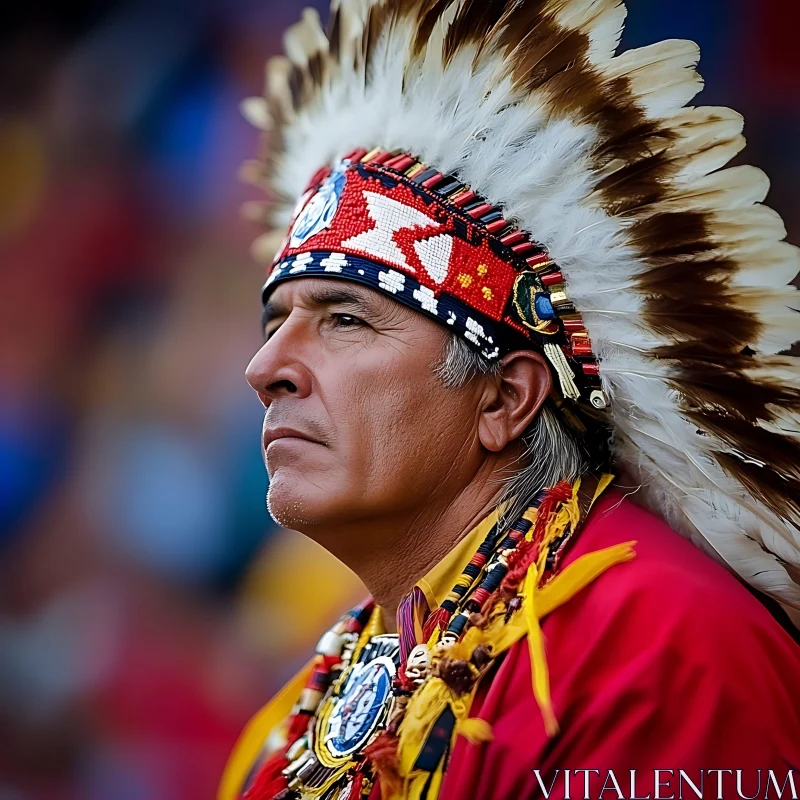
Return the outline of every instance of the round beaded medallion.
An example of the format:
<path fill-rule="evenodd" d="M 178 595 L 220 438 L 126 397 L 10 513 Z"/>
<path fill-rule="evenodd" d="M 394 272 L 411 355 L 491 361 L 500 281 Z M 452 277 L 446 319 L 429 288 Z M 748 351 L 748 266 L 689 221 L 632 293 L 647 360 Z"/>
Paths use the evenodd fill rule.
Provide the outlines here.
<path fill-rule="evenodd" d="M 387 634 L 373 638 L 364 648 L 358 661 L 345 676 L 338 696 L 332 696 L 320 715 L 314 750 L 326 761 L 349 756 L 361 750 L 386 720 L 391 698 L 392 681 L 399 665 L 399 637 L 395 634 Z"/>

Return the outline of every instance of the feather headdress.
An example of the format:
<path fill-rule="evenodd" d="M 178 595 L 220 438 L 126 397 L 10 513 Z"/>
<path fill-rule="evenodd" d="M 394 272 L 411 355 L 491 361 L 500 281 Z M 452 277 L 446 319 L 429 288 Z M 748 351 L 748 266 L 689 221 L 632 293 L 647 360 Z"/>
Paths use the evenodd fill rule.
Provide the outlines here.
<path fill-rule="evenodd" d="M 421 309 L 459 323 L 486 355 L 504 323 L 544 343 L 565 396 L 590 401 L 610 420 L 617 467 L 636 481 L 644 503 L 800 619 L 800 371 L 797 359 L 780 354 L 800 338 L 800 299 L 790 283 L 800 268 L 799 250 L 785 242 L 781 217 L 763 204 L 769 179 L 753 166 L 724 167 L 744 147 L 742 116 L 726 108 L 686 106 L 703 86 L 695 68 L 700 52 L 692 41 L 669 40 L 615 55 L 627 9 L 617 0 L 334 0 L 327 35 L 311 9 L 285 35 L 286 56 L 269 61 L 265 98 L 246 100 L 244 114 L 265 132 L 262 159 L 244 166 L 249 179 L 267 188 L 271 198 L 257 213 L 272 231 L 256 241 L 255 251 L 270 260 L 279 246 L 268 284 L 310 268 L 340 276 L 348 258 L 356 281 L 370 260 L 378 265 L 380 289 L 416 297 Z M 481 269 L 496 255 L 498 284 L 466 288 L 470 274 L 449 275 L 446 260 L 462 245 L 459 265 Z M 371 253 L 362 234 L 333 236 L 337 223 L 351 231 L 360 213 L 363 226 L 389 230 Z M 346 205 L 345 178 L 368 203 L 359 211 Z M 396 232 L 403 227 L 414 234 L 398 256 Z M 519 286 L 519 274 L 533 275 L 529 286 Z M 290 223 L 294 234 L 277 245 Z"/>

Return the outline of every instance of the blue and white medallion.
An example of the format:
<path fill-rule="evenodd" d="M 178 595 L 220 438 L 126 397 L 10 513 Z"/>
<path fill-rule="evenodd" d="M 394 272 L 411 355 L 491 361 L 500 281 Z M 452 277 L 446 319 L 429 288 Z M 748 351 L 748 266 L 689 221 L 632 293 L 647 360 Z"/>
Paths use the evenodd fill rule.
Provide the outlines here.
<path fill-rule="evenodd" d="M 374 638 L 367 644 L 347 676 L 337 696 L 331 698 L 332 706 L 318 744 L 326 750 L 328 756 L 334 759 L 345 758 L 359 752 L 385 723 L 391 701 L 392 680 L 396 674 L 399 657 L 399 640 L 396 634 L 385 634 Z"/>
<path fill-rule="evenodd" d="M 346 181 L 345 171 L 350 162 L 340 161 L 299 214 L 292 227 L 289 238 L 289 247 L 298 248 L 314 235 L 329 227 L 335 216 Z"/>

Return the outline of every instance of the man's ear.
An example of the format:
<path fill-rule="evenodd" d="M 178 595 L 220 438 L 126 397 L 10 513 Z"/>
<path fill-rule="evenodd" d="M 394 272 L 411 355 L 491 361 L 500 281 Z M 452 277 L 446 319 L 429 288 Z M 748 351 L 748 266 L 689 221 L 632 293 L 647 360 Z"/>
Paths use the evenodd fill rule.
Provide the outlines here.
<path fill-rule="evenodd" d="M 518 439 L 531 423 L 551 389 L 552 381 L 550 368 L 542 355 L 532 350 L 517 350 L 507 354 L 500 360 L 501 374 L 487 381 L 478 427 L 479 440 L 486 449 L 493 452 L 500 452 L 512 441 Z"/>

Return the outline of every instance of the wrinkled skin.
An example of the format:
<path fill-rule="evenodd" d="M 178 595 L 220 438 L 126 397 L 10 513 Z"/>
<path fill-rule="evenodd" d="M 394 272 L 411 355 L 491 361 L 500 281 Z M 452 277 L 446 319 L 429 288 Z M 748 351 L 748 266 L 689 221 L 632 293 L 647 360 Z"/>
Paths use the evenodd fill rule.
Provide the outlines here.
<path fill-rule="evenodd" d="M 444 327 L 375 290 L 344 280 L 306 277 L 287 281 L 275 287 L 270 299 L 265 332 L 267 340 L 248 366 L 246 376 L 266 408 L 264 432 L 284 425 L 314 440 L 281 437 L 267 446 L 264 457 L 270 480 L 267 503 L 271 514 L 279 523 L 306 533 L 354 568 L 369 585 L 369 569 L 360 569 L 365 559 L 393 560 L 387 554 L 405 541 L 410 571 L 424 569 L 415 563 L 414 534 L 445 526 L 443 547 L 449 547 L 468 529 L 464 527 L 490 507 L 500 488 L 496 480 L 519 454 L 517 441 L 549 390 L 549 372 L 540 356 L 525 350 L 505 357 L 504 378 L 484 376 L 456 389 L 446 387 L 433 371 L 441 360 L 448 333 Z"/>

